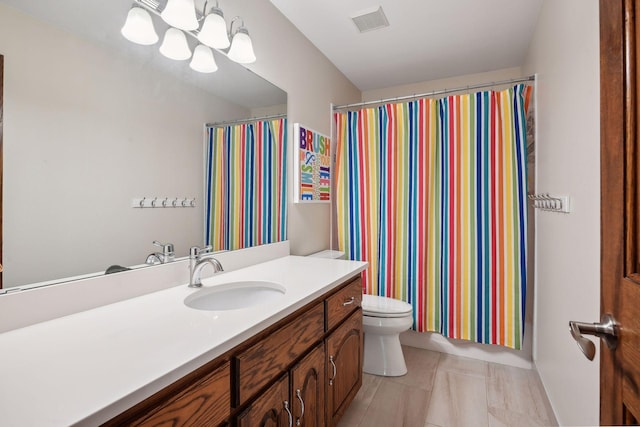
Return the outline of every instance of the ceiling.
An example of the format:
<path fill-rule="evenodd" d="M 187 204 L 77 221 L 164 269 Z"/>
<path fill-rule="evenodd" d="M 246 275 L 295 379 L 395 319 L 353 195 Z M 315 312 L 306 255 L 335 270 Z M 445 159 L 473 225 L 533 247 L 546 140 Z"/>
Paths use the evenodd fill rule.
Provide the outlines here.
<path fill-rule="evenodd" d="M 274 5 L 332 62 L 362 91 L 514 67 L 522 65 L 536 24 L 542 0 L 288 0 L 270 0 Z M 351 18 L 363 11 L 369 12 L 381 5 L 391 26 L 360 34 Z"/>

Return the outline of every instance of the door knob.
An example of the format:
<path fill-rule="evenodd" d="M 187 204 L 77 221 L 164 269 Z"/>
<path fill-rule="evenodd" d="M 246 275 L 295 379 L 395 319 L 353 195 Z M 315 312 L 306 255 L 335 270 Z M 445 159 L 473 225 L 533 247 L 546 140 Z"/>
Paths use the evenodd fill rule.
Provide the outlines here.
<path fill-rule="evenodd" d="M 582 335 L 592 335 L 597 336 L 604 340 L 608 348 L 613 350 L 617 347 L 618 325 L 613 316 L 607 313 L 603 315 L 600 323 L 587 323 L 572 321 L 569 322 L 570 331 L 584 355 L 590 360 L 593 360 L 595 355 L 595 344 L 590 340 Z"/>

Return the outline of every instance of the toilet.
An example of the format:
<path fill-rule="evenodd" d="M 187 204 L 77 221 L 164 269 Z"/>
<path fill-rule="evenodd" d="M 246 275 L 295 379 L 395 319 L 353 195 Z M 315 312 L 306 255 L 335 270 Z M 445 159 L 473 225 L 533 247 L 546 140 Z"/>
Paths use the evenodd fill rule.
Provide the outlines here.
<path fill-rule="evenodd" d="M 364 347 L 364 372 L 381 376 L 401 376 L 406 374 L 407 370 L 399 338 L 399 334 L 411 328 L 413 321 L 411 305 L 403 301 L 385 297 L 369 295 L 363 295 L 362 305 L 363 313 Z"/>
<path fill-rule="evenodd" d="M 401 376 L 406 374 L 407 370 L 399 338 L 399 334 L 409 329 L 413 325 L 412 306 L 404 301 L 380 296 L 363 295 L 362 303 L 364 339 L 364 372 L 381 376 Z M 309 255 L 313 257 L 340 259 L 345 259 L 344 251 L 326 250 Z"/>

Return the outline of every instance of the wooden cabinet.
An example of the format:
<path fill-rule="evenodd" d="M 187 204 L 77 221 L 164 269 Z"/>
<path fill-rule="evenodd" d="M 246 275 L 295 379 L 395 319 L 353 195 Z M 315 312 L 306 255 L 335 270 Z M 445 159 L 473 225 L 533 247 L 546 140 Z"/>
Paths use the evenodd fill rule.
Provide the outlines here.
<path fill-rule="evenodd" d="M 218 426 L 230 416 L 230 391 L 229 387 L 230 365 L 227 361 L 221 366 L 201 376 L 197 370 L 193 381 L 191 375 L 171 385 L 146 401 L 107 423 L 105 425 L 156 426 L 162 425 L 181 426 Z"/>
<path fill-rule="evenodd" d="M 217 426 L 224 424 L 241 427 L 274 426 L 318 427 L 335 426 L 362 384 L 362 366 L 363 344 L 361 298 L 361 282 L 359 276 L 320 297 L 231 350 L 144 401 L 107 423 L 114 426 L 129 425 Z"/>
<path fill-rule="evenodd" d="M 325 386 L 326 382 L 325 357 L 325 346 L 323 342 L 291 369 L 291 403 L 293 410 L 293 423 L 296 426 L 311 427 L 321 427 L 325 425 Z"/>
<path fill-rule="evenodd" d="M 235 358 L 238 385 L 237 406 L 242 405 L 255 395 L 262 387 L 287 370 L 291 363 L 310 349 L 322 336 L 324 332 L 324 312 L 322 303 L 317 303 L 301 315 L 289 322 L 284 326 L 269 334 L 255 344 L 238 354 Z"/>
<path fill-rule="evenodd" d="M 327 366 L 329 376 L 326 405 L 327 411 L 327 425 L 335 426 L 361 386 L 362 380 L 363 346 L 362 311 L 357 310 L 326 339 Z"/>
<path fill-rule="evenodd" d="M 325 301 L 326 330 L 329 331 L 339 324 L 351 313 L 362 305 L 362 283 L 360 278 L 352 281 L 346 286 L 327 298 Z"/>
<path fill-rule="evenodd" d="M 325 398 L 325 360 L 324 343 L 322 343 L 291 368 L 287 374 L 261 394 L 238 416 L 237 423 L 238 427 L 271 426 L 288 427 L 292 426 L 309 427 L 321 427 L 325 425 Z"/>
<path fill-rule="evenodd" d="M 238 418 L 237 427 L 273 427 L 290 426 L 291 416 L 289 398 L 289 377 L 286 375 L 270 387 L 255 400 Z"/>

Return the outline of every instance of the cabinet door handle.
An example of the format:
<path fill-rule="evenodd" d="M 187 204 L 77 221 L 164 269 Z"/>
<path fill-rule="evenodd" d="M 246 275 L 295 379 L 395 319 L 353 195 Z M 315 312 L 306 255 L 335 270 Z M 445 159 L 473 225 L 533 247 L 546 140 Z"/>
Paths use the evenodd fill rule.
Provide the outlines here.
<path fill-rule="evenodd" d="M 296 422 L 296 426 L 300 426 L 301 424 L 301 420 L 302 420 L 304 416 L 305 410 L 304 402 L 301 396 L 301 390 L 299 389 L 296 390 L 296 395 L 300 402 L 301 406 L 301 413 L 300 417 L 297 418 Z"/>
<path fill-rule="evenodd" d="M 288 415 L 289 423 L 289 427 L 293 427 L 293 419 L 292 414 L 289 408 L 289 402 L 285 400 L 284 403 L 284 408 L 286 411 Z"/>
<path fill-rule="evenodd" d="M 355 297 L 352 296 L 350 299 L 344 302 L 343 301 L 343 306 L 345 306 L 353 304 L 355 301 Z"/>
<path fill-rule="evenodd" d="M 333 383 L 336 377 L 337 371 L 336 365 L 335 365 L 333 356 L 330 356 L 329 360 L 332 366 L 333 371 L 333 375 L 331 379 L 330 377 L 329 384 L 330 386 L 334 384 Z"/>

